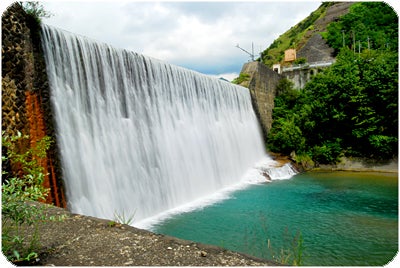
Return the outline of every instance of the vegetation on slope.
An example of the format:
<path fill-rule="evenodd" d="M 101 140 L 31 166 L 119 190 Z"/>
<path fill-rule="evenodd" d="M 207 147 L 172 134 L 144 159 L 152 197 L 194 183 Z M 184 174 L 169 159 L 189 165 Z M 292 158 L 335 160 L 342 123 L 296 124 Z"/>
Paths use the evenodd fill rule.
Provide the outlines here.
<path fill-rule="evenodd" d="M 273 115 L 274 121 L 268 137 L 268 147 L 272 151 L 288 154 L 294 151 L 298 155 L 305 155 L 319 163 L 334 163 L 343 155 L 371 157 L 377 159 L 389 159 L 397 155 L 398 131 L 398 54 L 390 51 L 366 50 L 360 54 L 354 54 L 352 50 L 344 47 L 337 57 L 337 62 L 324 72 L 318 74 L 300 91 L 294 90 L 288 82 L 279 90 L 283 93 L 276 97 Z"/>
<path fill-rule="evenodd" d="M 398 51 L 398 19 L 396 14 L 390 6 L 382 2 L 363 2 L 354 4 L 350 8 L 350 12 L 340 18 L 340 20 L 329 24 L 326 32 L 322 34 L 325 38 L 330 47 L 334 48 L 337 53 L 344 46 L 349 47 L 355 51 L 367 48 L 374 49 L 388 49 L 392 51 Z"/>
<path fill-rule="evenodd" d="M 284 51 L 290 48 L 300 49 L 307 41 L 310 36 L 307 37 L 306 33 L 314 27 L 315 21 L 324 16 L 328 7 L 334 4 L 333 2 L 324 2 L 318 9 L 313 12 L 305 19 L 296 25 L 280 36 L 265 50 L 261 53 L 261 57 L 262 58 L 258 59 L 266 65 L 270 67 L 275 63 L 280 62 L 284 59 Z"/>
<path fill-rule="evenodd" d="M 374 2 L 356 3 L 350 8 L 350 12 L 328 26 L 325 37 L 338 52 L 336 63 L 323 72 L 316 75 L 308 82 L 303 90 L 294 90 L 290 81 L 282 80 L 277 90 L 277 94 L 273 116 L 274 121 L 268 137 L 268 147 L 272 151 L 288 154 L 295 152 L 298 161 L 313 161 L 319 163 L 336 163 L 342 155 L 368 157 L 376 159 L 389 159 L 398 155 L 398 47 L 398 30 L 397 17 L 394 11 L 384 3 Z M 361 39 L 360 53 L 354 47 L 352 31 Z M 343 47 L 343 35 L 346 39 Z M 368 50 L 368 36 L 370 44 Z"/>
<path fill-rule="evenodd" d="M 40 161 L 46 156 L 46 151 L 50 148 L 51 140 L 47 136 L 37 141 L 35 146 L 29 149 L 23 150 L 25 144 L 29 141 L 29 137 L 18 132 L 17 136 L 9 136 L 2 132 L 2 146 L 4 146 L 6 153 L 2 157 L 2 162 L 7 163 L 19 170 L 13 174 L 9 174 L 3 170 L 2 173 L 2 251 L 8 260 L 16 264 L 34 262 L 38 256 L 37 250 L 40 248 L 39 239 L 39 234 L 36 228 L 40 222 L 47 220 L 42 209 L 30 204 L 31 201 L 44 201 L 49 190 L 43 186 L 45 176 L 43 167 L 40 165 Z M 33 233 L 24 233 L 22 225 L 31 225 L 35 226 Z"/>

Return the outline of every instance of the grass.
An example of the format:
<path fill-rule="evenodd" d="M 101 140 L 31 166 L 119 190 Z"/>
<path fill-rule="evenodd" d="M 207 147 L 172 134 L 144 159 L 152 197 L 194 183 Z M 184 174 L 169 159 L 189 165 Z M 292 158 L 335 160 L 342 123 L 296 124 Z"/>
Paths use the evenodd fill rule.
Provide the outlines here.
<path fill-rule="evenodd" d="M 262 258 L 272 260 L 283 265 L 288 265 L 301 266 L 303 263 L 303 255 L 304 247 L 302 234 L 299 230 L 294 234 L 290 233 L 288 229 L 286 228 L 283 233 L 280 241 L 283 246 L 276 248 L 274 244 L 277 242 L 270 239 L 270 234 L 268 228 L 266 217 L 262 214 L 259 215 L 260 220 L 258 224 L 245 232 L 244 244 L 247 252 L 253 252 L 250 253 Z"/>
<path fill-rule="evenodd" d="M 239 85 L 243 83 L 244 82 L 248 81 L 250 79 L 250 75 L 249 74 L 241 73 L 240 73 L 239 77 L 235 78 L 232 82 L 233 83 Z"/>
<path fill-rule="evenodd" d="M 111 221 L 109 224 L 109 226 L 111 222 L 111 226 L 112 224 L 112 222 L 117 223 L 129 225 L 133 224 L 132 223 L 134 218 L 135 212 L 127 216 L 123 210 L 121 213 L 114 212 L 114 221 Z"/>
<path fill-rule="evenodd" d="M 333 3 L 328 2 L 324 2 L 318 9 L 313 12 L 306 18 L 296 25 L 291 28 L 287 31 L 281 35 L 265 50 L 261 54 L 261 61 L 266 65 L 270 67 L 275 63 L 282 62 L 284 59 L 284 51 L 291 48 L 298 50 L 303 46 L 312 35 L 307 33 L 310 31 L 316 30 L 314 24 L 316 20 L 325 16 L 327 8 Z"/>
<path fill-rule="evenodd" d="M 44 201 L 49 190 L 42 186 L 44 179 L 44 168 L 39 164 L 41 159 L 46 158 L 46 153 L 50 146 L 51 142 L 50 138 L 46 136 L 36 142 L 34 146 L 28 149 L 26 145 L 30 140 L 29 136 L 23 135 L 19 132 L 14 136 L 10 136 L 2 131 L 2 146 L 4 146 L 6 152 L 2 157 L 2 162 L 11 164 L 9 165 L 14 168 L 12 175 L 6 171 L 2 170 L 2 251 L 9 261 L 16 263 L 30 262 L 38 257 L 37 251 L 40 247 L 40 235 L 38 231 L 39 224 L 47 219 L 44 212 L 44 207 L 35 205 L 30 201 Z M 25 225 L 34 226 L 34 231 L 25 234 L 23 227 Z"/>

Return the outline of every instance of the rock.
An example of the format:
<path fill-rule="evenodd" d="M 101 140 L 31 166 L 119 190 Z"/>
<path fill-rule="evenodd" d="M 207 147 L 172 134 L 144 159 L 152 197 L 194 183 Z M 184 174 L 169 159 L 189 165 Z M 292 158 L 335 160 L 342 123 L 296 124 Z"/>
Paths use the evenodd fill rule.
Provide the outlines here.
<path fill-rule="evenodd" d="M 200 254 L 201 257 L 206 257 L 207 256 L 207 252 L 203 251 L 201 251 Z"/>
<path fill-rule="evenodd" d="M 272 180 L 270 176 L 267 172 L 262 172 L 262 174 L 266 179 L 267 182 L 271 182 Z"/>
<path fill-rule="evenodd" d="M 129 261 L 124 263 L 125 266 L 129 266 L 133 265 L 134 262 L 131 260 Z"/>

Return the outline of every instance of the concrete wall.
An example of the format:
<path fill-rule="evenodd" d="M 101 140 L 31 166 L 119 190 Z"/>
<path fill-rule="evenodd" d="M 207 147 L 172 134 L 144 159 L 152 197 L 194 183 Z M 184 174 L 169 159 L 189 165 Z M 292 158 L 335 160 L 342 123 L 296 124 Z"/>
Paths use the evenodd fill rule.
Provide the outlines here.
<path fill-rule="evenodd" d="M 296 89 L 300 89 L 304 88 L 305 84 L 310 80 L 310 70 L 308 69 L 300 69 L 296 70 L 283 72 L 282 73 L 281 75 L 285 77 L 294 83 L 294 88 Z"/>
<path fill-rule="evenodd" d="M 308 68 L 295 69 L 293 70 L 284 71 L 280 74 L 284 77 L 288 79 L 294 83 L 294 88 L 297 89 L 303 89 L 308 81 L 310 81 L 313 75 L 315 75 L 320 72 L 322 72 L 325 67 L 313 68 L 306 67 Z"/>
<path fill-rule="evenodd" d="M 265 65 L 259 62 L 249 62 L 242 67 L 241 74 L 245 74 L 250 77 L 240 84 L 245 87 L 249 88 L 251 94 L 253 106 L 256 113 L 259 119 L 262 129 L 265 141 L 272 125 L 272 111 L 274 107 L 274 100 L 276 93 L 276 87 L 278 83 L 283 77 L 269 68 Z"/>
<path fill-rule="evenodd" d="M 305 85 L 311 78 L 311 76 L 321 71 L 322 70 L 305 68 L 306 69 L 298 69 L 290 71 L 286 71 L 281 73 L 282 76 L 288 79 L 294 83 L 294 88 L 297 89 L 303 89 Z"/>
<path fill-rule="evenodd" d="M 40 43 L 39 26 L 35 19 L 25 13 L 19 4 L 15 3 L 8 8 L 2 15 L 2 131 L 11 136 L 19 131 L 24 135 L 29 135 L 29 139 L 17 145 L 21 151 L 34 147 L 37 141 L 46 136 L 51 137 L 53 143 L 45 158 L 37 160 L 44 169 L 45 177 L 44 186 L 52 189 L 46 201 L 65 208 L 64 188 L 61 178 L 61 171 L 56 141 L 49 90 L 43 55 Z M 7 162 L 3 164 L 3 169 L 10 173 L 1 179 L 4 179 L 21 172 L 15 164 Z M 2 147 L 2 154 L 6 153 L 6 149 Z"/>

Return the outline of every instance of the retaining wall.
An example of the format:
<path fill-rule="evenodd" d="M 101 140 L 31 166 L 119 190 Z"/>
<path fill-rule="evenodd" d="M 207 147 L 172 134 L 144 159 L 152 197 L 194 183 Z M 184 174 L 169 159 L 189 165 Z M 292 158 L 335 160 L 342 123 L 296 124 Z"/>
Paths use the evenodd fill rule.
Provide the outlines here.
<path fill-rule="evenodd" d="M 259 119 L 265 141 L 268 134 L 271 128 L 272 124 L 272 111 L 274 107 L 274 99 L 276 95 L 276 88 L 279 82 L 283 77 L 269 68 L 265 65 L 256 61 L 247 63 L 242 67 L 241 74 L 245 74 L 249 76 L 247 80 L 239 84 L 245 87 L 249 88 L 251 95 L 253 107 Z"/>

